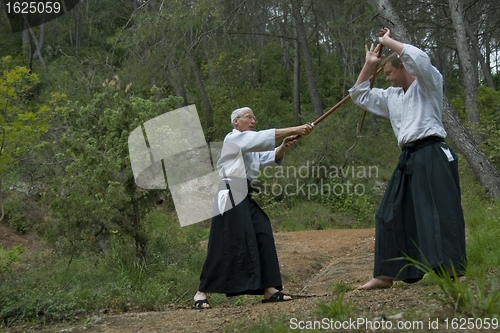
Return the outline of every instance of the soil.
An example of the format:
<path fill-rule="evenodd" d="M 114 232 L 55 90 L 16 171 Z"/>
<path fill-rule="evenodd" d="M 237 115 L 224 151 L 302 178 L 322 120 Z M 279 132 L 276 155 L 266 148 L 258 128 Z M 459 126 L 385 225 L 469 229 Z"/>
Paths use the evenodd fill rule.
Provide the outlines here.
<path fill-rule="evenodd" d="M 318 311 L 318 303 L 329 304 L 345 290 L 344 305 L 356 309 L 350 312 L 350 320 L 356 321 L 361 318 L 372 321 L 391 320 L 396 326 L 396 321 L 423 321 L 424 331 L 429 331 L 429 318 L 433 321 L 439 318 L 440 328 L 432 332 L 451 332 L 457 330 L 445 330 L 444 320 L 453 318 L 453 309 L 432 297 L 437 291 L 437 286 L 422 282 L 410 285 L 398 281 L 392 288 L 366 291 L 357 291 L 357 287 L 371 279 L 373 265 L 374 229 L 337 229 L 280 233 L 274 234 L 280 262 L 285 294 L 293 295 L 294 301 L 279 303 L 261 303 L 260 298 L 253 296 L 234 298 L 220 305 L 216 304 L 209 310 L 190 310 L 191 302 L 181 306 L 171 306 L 160 312 L 130 312 L 119 314 L 102 314 L 72 325 L 68 324 L 63 327 L 44 328 L 43 332 L 73 332 L 77 333 L 90 332 L 122 333 L 151 332 L 238 332 L 250 326 L 275 319 L 286 319 L 288 328 L 291 318 L 304 321 L 322 320 Z M 20 236 L 13 235 L 5 238 L 6 230 L 2 228 L 0 241 L 6 247 L 21 243 L 27 245 L 33 241 Z M 389 331 L 393 332 L 415 332 L 420 330 L 406 329 Z M 362 326 L 356 332 L 373 332 Z M 14 328 L 5 332 L 15 332 Z"/>

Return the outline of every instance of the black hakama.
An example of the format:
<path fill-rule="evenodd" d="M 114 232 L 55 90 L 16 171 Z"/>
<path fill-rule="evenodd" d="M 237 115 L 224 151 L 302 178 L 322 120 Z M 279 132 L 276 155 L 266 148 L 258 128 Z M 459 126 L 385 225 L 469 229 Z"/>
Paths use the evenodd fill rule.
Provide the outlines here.
<path fill-rule="evenodd" d="M 376 214 L 375 256 L 374 277 L 384 276 L 408 282 L 415 282 L 422 278 L 424 273 L 406 260 L 401 258 L 407 256 L 412 258 L 432 269 L 443 267 L 449 269 L 453 267 L 459 276 L 464 273 L 466 263 L 465 228 L 461 203 L 457 157 L 440 137 L 429 137 L 418 141 L 404 145 L 399 161 Z"/>
<path fill-rule="evenodd" d="M 223 215 L 215 215 L 212 219 L 206 260 L 203 266 L 198 290 L 204 292 L 211 292 L 224 293 L 228 296 L 233 296 L 245 294 L 258 295 L 264 295 L 264 288 L 273 287 L 282 291 L 282 285 L 277 254 L 270 221 L 267 215 L 250 196 L 252 188 L 248 187 L 248 193 L 245 197 L 235 201 L 240 203 L 230 210 L 225 211 Z M 230 184 L 230 192 L 233 197 L 241 196 L 241 186 L 247 187 L 247 181 L 231 179 Z M 218 189 L 226 189 L 226 183 L 222 181 Z M 216 199 L 214 210 L 218 208 Z"/>

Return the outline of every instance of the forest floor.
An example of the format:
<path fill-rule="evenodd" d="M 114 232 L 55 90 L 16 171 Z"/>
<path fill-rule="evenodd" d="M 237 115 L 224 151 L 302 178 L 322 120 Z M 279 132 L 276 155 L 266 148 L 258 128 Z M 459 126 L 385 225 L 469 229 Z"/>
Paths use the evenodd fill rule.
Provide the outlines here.
<path fill-rule="evenodd" d="M 235 298 L 206 310 L 191 310 L 191 302 L 181 306 L 177 305 L 160 312 L 130 312 L 119 314 L 102 314 L 76 325 L 46 329 L 42 332 L 108 332 L 112 333 L 161 332 L 236 332 L 267 321 L 286 321 L 286 327 L 295 328 L 302 320 L 302 325 L 323 320 L 318 313 L 318 303 L 329 304 L 341 294 L 341 289 L 345 289 L 344 304 L 354 309 L 346 320 L 357 322 L 362 320 L 376 322 L 391 320 L 394 326 L 391 332 L 417 332 L 421 331 L 450 332 L 457 330 L 446 330 L 445 319 L 453 319 L 453 309 L 432 297 L 438 292 L 438 286 L 427 283 L 419 283 L 410 285 L 399 282 L 389 289 L 364 291 L 357 291 L 357 287 L 372 278 L 374 238 L 374 229 L 335 229 L 327 230 L 276 233 L 275 238 L 281 269 L 284 286 L 284 292 L 294 297 L 294 301 L 278 303 L 261 303 L 259 297 Z M 422 324 L 423 330 L 410 328 L 401 330 L 394 329 L 399 322 Z M 353 332 L 374 332 L 362 324 Z M 439 321 L 439 329 L 429 329 L 429 321 L 434 322 Z M 4 243 L 20 240 L 2 238 Z"/>

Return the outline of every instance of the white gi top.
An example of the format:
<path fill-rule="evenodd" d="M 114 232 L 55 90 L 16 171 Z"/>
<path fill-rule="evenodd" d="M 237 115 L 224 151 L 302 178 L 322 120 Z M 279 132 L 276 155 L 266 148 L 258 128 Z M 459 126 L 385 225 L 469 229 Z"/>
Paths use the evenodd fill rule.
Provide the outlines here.
<path fill-rule="evenodd" d="M 390 87 L 384 90 L 377 88 L 370 89 L 370 84 L 368 80 L 350 89 L 349 92 L 354 103 L 366 110 L 383 117 L 389 118 L 400 148 L 406 143 L 425 138 L 432 135 L 445 138 L 447 134 L 442 123 L 443 101 L 443 83 L 442 75 L 431 63 L 427 54 L 414 46 L 405 44 L 400 57 L 407 71 L 416 78 L 405 93 L 402 87 Z"/>
<path fill-rule="evenodd" d="M 259 174 L 259 170 L 261 166 L 278 166 L 282 164 L 283 158 L 276 161 L 275 134 L 275 129 L 271 129 L 259 131 L 248 131 L 240 132 L 236 128 L 225 137 L 222 155 L 217 164 L 221 177 L 233 177 L 246 178 L 250 180 L 256 179 Z M 237 158 L 240 151 L 242 155 L 244 164 L 240 162 L 243 160 Z M 236 149 L 227 149 L 228 145 Z M 231 143 L 235 145 L 229 145 L 225 143 Z"/>

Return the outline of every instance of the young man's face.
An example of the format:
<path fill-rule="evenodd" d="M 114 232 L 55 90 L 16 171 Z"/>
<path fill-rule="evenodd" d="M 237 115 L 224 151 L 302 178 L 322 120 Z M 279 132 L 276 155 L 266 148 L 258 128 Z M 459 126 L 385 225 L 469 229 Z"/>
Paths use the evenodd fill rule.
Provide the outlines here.
<path fill-rule="evenodd" d="M 385 64 L 384 68 L 384 72 L 386 76 L 386 80 L 391 83 L 391 86 L 396 87 L 402 87 L 403 85 L 403 75 L 404 67 L 402 64 L 397 67 L 394 67 L 390 62 Z"/>
<path fill-rule="evenodd" d="M 234 128 L 240 131 L 240 132 L 249 131 L 253 131 L 257 120 L 256 119 L 252 111 L 250 110 L 245 110 L 240 117 L 238 117 L 233 120 L 234 126 Z"/>

